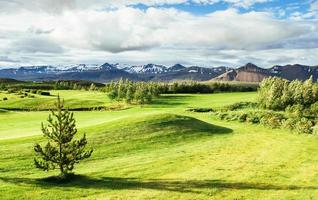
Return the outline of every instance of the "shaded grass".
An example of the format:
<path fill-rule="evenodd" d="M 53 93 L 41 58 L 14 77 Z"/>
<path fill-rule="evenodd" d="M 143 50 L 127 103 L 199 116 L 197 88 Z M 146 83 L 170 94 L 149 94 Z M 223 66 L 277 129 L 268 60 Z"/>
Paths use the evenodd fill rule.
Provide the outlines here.
<path fill-rule="evenodd" d="M 67 187 L 85 189 L 89 188 L 102 190 L 107 189 L 115 190 L 138 189 L 147 189 L 165 191 L 169 191 L 185 193 L 201 193 L 196 190 L 213 188 L 227 190 L 317 190 L 318 186 L 314 185 L 312 186 L 288 185 L 277 185 L 262 183 L 230 182 L 219 180 L 185 180 L 163 179 L 148 179 L 128 178 L 108 177 L 94 178 L 86 176 L 74 174 L 65 179 L 61 179 L 55 176 L 37 179 L 25 178 L 4 178 L 0 177 L 2 181 L 19 185 L 19 184 L 36 185 L 42 188 L 48 189 L 51 187 L 65 188 Z"/>

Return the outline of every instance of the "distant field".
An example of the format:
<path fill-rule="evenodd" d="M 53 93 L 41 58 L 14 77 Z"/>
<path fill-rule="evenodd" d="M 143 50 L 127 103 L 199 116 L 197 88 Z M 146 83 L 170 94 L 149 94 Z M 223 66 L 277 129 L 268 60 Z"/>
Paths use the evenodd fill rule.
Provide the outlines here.
<path fill-rule="evenodd" d="M 219 121 L 209 113 L 194 113 L 186 111 L 189 107 L 219 107 L 241 101 L 255 101 L 256 93 L 252 93 L 226 93 L 202 95 L 198 94 L 188 95 L 165 95 L 155 101 L 152 105 L 134 106 L 126 110 L 110 111 L 90 111 L 74 112 L 81 133 L 87 133 L 88 142 L 95 150 L 92 157 L 77 166 L 75 172 L 82 175 L 71 183 L 60 185 L 46 182 L 40 179 L 58 173 L 56 172 L 45 173 L 34 168 L 32 164 L 34 155 L 32 147 L 34 143 L 43 141 L 40 130 L 40 123 L 47 118 L 48 112 L 0 112 L 0 199 L 302 199 L 318 199 L 318 137 L 310 135 L 297 135 L 285 130 L 273 130 L 260 126 L 243 123 Z M 112 104 L 103 93 L 97 93 L 77 91 L 59 91 L 68 106 L 107 105 Z M 15 99 L 15 105 L 0 101 L 0 107 L 13 106 L 21 107 L 25 106 L 23 99 Z M 55 102 L 53 97 L 37 97 L 43 103 Z M 38 103 L 33 102 L 28 104 L 36 107 Z M 51 93 L 57 95 L 56 90 Z"/>
<path fill-rule="evenodd" d="M 21 95 L 13 94 L 9 94 L 5 92 L 0 92 L 0 108 L 6 109 L 15 109 L 20 110 L 18 109 L 39 110 L 46 110 L 54 108 L 54 103 L 58 94 L 65 100 L 65 106 L 72 109 L 87 108 L 91 108 L 110 105 L 110 101 L 108 99 L 106 94 L 101 92 L 80 91 L 68 90 L 60 90 L 58 91 L 50 91 L 51 96 L 46 96 L 35 94 L 33 98 L 28 97 L 20 98 Z M 6 101 L 1 100 L 5 97 L 9 99 Z"/>

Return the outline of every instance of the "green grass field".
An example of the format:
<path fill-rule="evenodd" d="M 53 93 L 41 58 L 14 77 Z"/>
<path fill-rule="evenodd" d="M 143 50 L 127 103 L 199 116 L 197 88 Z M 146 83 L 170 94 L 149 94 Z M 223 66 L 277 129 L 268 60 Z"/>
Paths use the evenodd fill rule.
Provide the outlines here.
<path fill-rule="evenodd" d="M 261 126 L 242 123 L 221 121 L 208 113 L 196 113 L 185 111 L 192 107 L 219 107 L 241 101 L 255 101 L 256 93 L 250 93 L 228 93 L 204 95 L 197 94 L 189 95 L 165 95 L 155 100 L 152 105 L 132 106 L 124 110 L 75 112 L 80 134 L 86 133 L 90 145 L 95 150 L 91 158 L 77 165 L 75 169 L 76 176 L 72 182 L 61 184 L 50 182 L 43 178 L 58 174 L 58 170 L 47 173 L 34 168 L 33 163 L 33 146 L 35 142 L 44 142 L 39 125 L 47 119 L 48 111 L 30 112 L 0 111 L 0 199 L 289 199 L 318 199 L 318 136 L 301 134 L 297 135 L 285 130 L 272 130 Z M 60 95 L 65 98 L 66 106 L 73 107 L 91 105 L 108 105 L 112 104 L 103 93 L 76 91 L 60 91 Z M 10 100 L 0 103 L 0 108 L 21 107 L 26 105 L 23 99 Z M 44 104 L 55 101 L 53 97 L 37 97 L 36 99 Z M 37 107 L 39 103 L 30 102 L 31 107 Z"/>

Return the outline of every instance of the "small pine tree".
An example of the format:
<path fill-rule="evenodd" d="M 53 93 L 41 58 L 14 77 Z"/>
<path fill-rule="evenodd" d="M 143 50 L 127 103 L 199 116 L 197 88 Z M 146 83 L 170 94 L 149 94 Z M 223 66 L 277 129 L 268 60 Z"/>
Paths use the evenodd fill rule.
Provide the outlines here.
<path fill-rule="evenodd" d="M 73 113 L 68 111 L 69 110 L 64 110 L 64 103 L 58 95 L 56 106 L 56 111 L 52 111 L 48 118 L 48 124 L 46 127 L 42 122 L 42 131 L 44 135 L 48 140 L 46 146 L 42 147 L 38 144 L 35 144 L 34 149 L 36 153 L 39 157 L 34 159 L 35 167 L 46 171 L 53 170 L 59 168 L 62 177 L 63 177 L 72 171 L 74 167 L 74 164 L 78 163 L 82 160 L 90 157 L 93 151 L 94 150 L 90 150 L 86 151 L 85 148 L 87 142 L 85 134 L 80 140 L 73 140 L 74 136 L 76 135 L 77 131 L 74 118 Z"/>

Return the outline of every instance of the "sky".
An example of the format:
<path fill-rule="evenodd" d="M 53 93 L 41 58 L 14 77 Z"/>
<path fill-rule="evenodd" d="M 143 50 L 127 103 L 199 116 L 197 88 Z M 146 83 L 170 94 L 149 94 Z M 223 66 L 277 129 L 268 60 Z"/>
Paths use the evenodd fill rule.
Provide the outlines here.
<path fill-rule="evenodd" d="M 318 65 L 318 0 L 27 0 L 0 0 L 0 67 L 12 67 L 32 65 L 85 64 L 119 63 L 126 64 L 145 64 L 150 63 L 161 64 L 169 66 L 178 63 L 189 66 L 194 65 L 209 67 L 225 66 L 237 67 L 250 62 L 265 68 L 275 65 L 294 64 Z"/>

